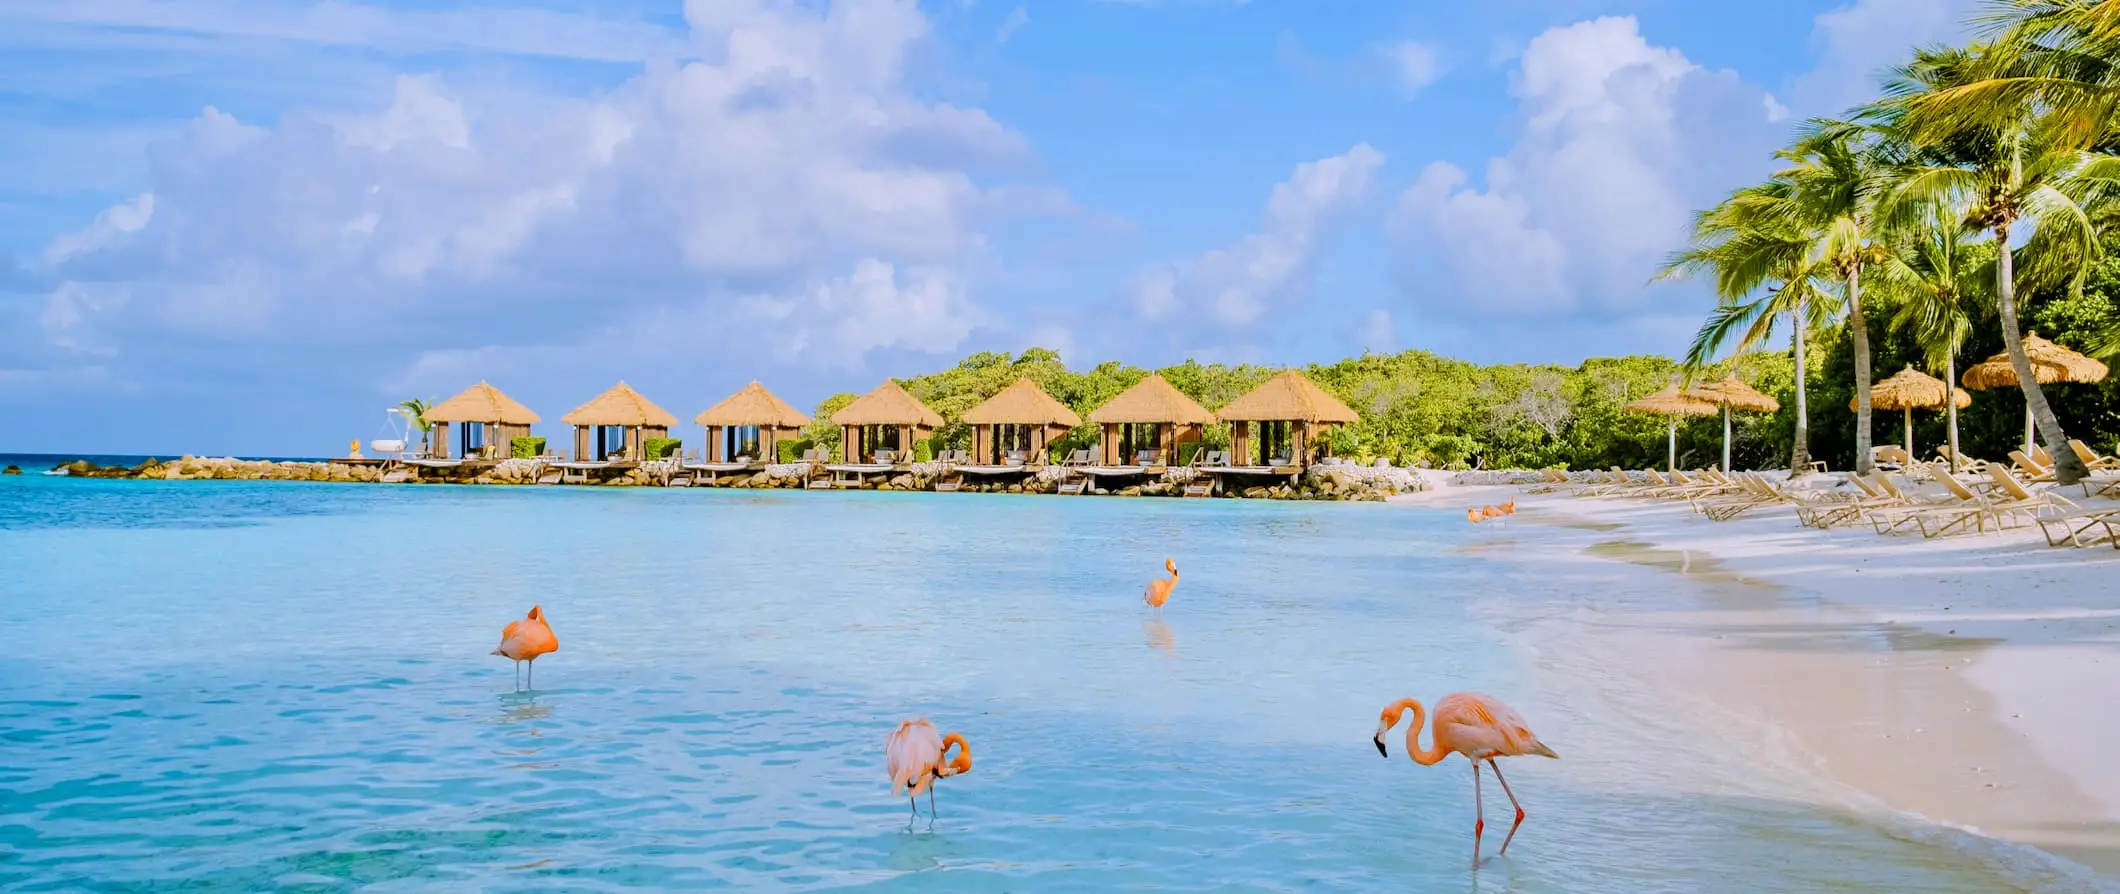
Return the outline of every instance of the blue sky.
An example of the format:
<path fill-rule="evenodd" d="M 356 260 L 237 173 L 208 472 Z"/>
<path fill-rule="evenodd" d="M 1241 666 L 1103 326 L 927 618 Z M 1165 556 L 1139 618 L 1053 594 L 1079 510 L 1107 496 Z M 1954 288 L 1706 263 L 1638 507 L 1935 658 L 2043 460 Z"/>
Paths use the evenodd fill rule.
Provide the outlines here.
<path fill-rule="evenodd" d="M 1488 3 L 1249 0 L 661 0 L 390 3 L 286 0 L 5 0 L 0 9 L 0 356 L 0 451 L 327 454 L 377 434 L 383 408 L 406 396 L 444 397 L 485 378 L 542 412 L 551 435 L 561 414 L 623 378 L 684 419 L 756 377 L 804 407 L 829 394 L 939 367 L 975 350 L 1052 346 L 1070 360 L 1319 362 L 1362 351 L 1422 348 L 1484 362 L 1578 362 L 1587 356 L 1679 350 L 1709 301 L 1696 286 L 1645 284 L 1695 209 L 1768 168 L 1767 154 L 1802 119 L 1859 101 L 1912 44 L 1959 39 L 1969 0 L 1498 0 Z"/>

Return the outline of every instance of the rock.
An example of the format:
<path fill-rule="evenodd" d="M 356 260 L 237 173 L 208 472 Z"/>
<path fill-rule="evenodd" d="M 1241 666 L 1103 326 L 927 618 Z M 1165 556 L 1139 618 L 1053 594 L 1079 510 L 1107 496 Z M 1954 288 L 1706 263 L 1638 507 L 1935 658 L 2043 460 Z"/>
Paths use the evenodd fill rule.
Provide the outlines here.
<path fill-rule="evenodd" d="M 1254 486 L 1243 490 L 1242 497 L 1250 499 L 1257 499 L 1266 498 L 1269 492 L 1268 488 L 1260 486 Z"/>
<path fill-rule="evenodd" d="M 1117 492 L 1117 496 L 1128 497 L 1142 496 L 1143 490 L 1142 486 L 1130 486 L 1121 489 Z"/>

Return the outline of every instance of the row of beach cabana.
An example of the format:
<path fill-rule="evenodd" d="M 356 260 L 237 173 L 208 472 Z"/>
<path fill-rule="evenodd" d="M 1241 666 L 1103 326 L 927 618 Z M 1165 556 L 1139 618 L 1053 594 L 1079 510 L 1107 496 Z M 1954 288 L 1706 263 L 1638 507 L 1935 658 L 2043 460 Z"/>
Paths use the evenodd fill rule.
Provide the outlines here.
<path fill-rule="evenodd" d="M 1333 427 L 1358 421 L 1354 410 L 1294 370 L 1281 373 L 1216 412 L 1206 409 L 1154 373 L 1088 414 L 1099 431 L 1098 446 L 1055 457 L 1053 445 L 1084 420 L 1029 378 L 1021 378 L 964 413 L 960 421 L 971 428 L 969 447 L 928 456 L 939 489 L 954 489 L 967 477 L 1024 476 L 1056 467 L 1066 470 L 1061 492 L 1080 492 L 1104 480 L 1161 477 L 1185 457 L 1198 475 L 1295 476 L 1328 454 L 1325 436 Z M 780 443 L 799 439 L 811 418 L 754 381 L 694 418 L 706 435 L 703 446 L 674 457 L 650 457 L 652 442 L 669 439 L 679 420 L 623 382 L 560 418 L 572 431 L 572 450 L 566 457 L 545 449 L 537 457 L 560 481 L 585 480 L 659 461 L 696 481 L 759 471 L 782 462 Z M 916 444 L 929 438 L 947 422 L 896 382 L 888 380 L 829 416 L 842 435 L 839 456 L 813 450 L 795 460 L 818 470 L 817 486 L 857 487 L 913 469 Z M 434 426 L 425 451 L 401 456 L 408 465 L 429 470 L 479 468 L 514 457 L 514 440 L 527 437 L 540 416 L 484 381 L 426 410 L 422 417 Z M 1231 425 L 1228 450 L 1186 449 L 1201 443 L 1208 425 Z"/>

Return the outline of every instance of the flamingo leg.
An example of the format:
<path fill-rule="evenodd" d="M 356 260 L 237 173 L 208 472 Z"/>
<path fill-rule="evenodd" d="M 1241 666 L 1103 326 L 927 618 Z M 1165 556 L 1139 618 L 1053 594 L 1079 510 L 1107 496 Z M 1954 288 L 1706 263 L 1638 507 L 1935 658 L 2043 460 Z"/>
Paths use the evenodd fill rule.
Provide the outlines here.
<path fill-rule="evenodd" d="M 1472 761 L 1475 779 L 1475 794 L 1476 818 L 1474 830 L 1475 836 L 1475 848 L 1472 866 L 1476 871 L 1480 862 L 1481 839 L 1484 827 L 1482 788 L 1479 762 Z"/>
<path fill-rule="evenodd" d="M 512 667 L 514 674 L 514 686 L 518 691 L 522 688 L 521 671 L 521 661 L 512 661 Z"/>
<path fill-rule="evenodd" d="M 1502 774 L 1498 765 L 1494 763 L 1493 759 L 1489 757 L 1488 762 L 1493 769 L 1505 792 L 1515 809 L 1515 816 L 1513 824 L 1500 849 L 1498 856 L 1506 853 L 1506 849 L 1526 817 L 1525 812 L 1520 805 Z"/>
<path fill-rule="evenodd" d="M 929 786 L 930 804 L 930 814 L 931 820 L 937 816 L 935 805 L 935 784 L 931 781 Z"/>

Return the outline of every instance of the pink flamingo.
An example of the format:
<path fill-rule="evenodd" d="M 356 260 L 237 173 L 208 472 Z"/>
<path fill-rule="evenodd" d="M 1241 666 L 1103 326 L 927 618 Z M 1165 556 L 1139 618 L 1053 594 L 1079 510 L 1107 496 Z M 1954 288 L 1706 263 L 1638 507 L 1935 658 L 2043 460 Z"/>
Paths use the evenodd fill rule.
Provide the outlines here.
<path fill-rule="evenodd" d="M 1159 578 L 1153 579 L 1148 583 L 1144 591 L 1144 601 L 1148 606 L 1159 609 L 1163 607 L 1179 580 L 1179 573 L 1172 559 L 1166 558 L 1165 568 L 1171 576 L 1167 579 Z"/>
<path fill-rule="evenodd" d="M 961 733 L 953 732 L 940 737 L 931 721 L 923 717 L 904 721 L 887 737 L 886 748 L 887 768 L 890 773 L 894 794 L 907 794 L 913 814 L 917 817 L 917 795 L 924 790 L 929 794 L 931 818 L 935 815 L 933 786 L 936 780 L 969 772 L 973 766 L 968 743 Z M 946 758 L 951 745 L 960 749 L 955 758 Z"/>
<path fill-rule="evenodd" d="M 491 654 L 506 657 L 517 663 L 516 668 L 522 668 L 526 661 L 529 665 L 527 677 L 534 679 L 534 662 L 538 657 L 557 651 L 560 646 L 539 605 L 533 606 L 524 619 L 511 622 L 504 627 L 502 642 Z"/>
<path fill-rule="evenodd" d="M 1421 749 L 1418 739 L 1427 713 L 1418 699 L 1404 698 L 1384 708 L 1373 741 L 1381 756 L 1389 757 L 1383 737 L 1409 708 L 1413 719 L 1406 734 L 1405 745 L 1411 759 L 1422 766 L 1434 766 L 1453 752 L 1466 756 L 1474 769 L 1476 806 L 1474 868 L 1479 866 L 1480 841 L 1484 828 L 1484 812 L 1481 792 L 1480 761 L 1487 761 L 1515 809 L 1514 822 L 1497 856 L 1503 855 L 1526 816 L 1493 758 L 1501 756 L 1539 756 L 1558 759 L 1558 755 L 1538 739 L 1519 714 L 1494 697 L 1479 693 L 1453 693 L 1437 701 L 1433 724 L 1433 750 Z"/>

